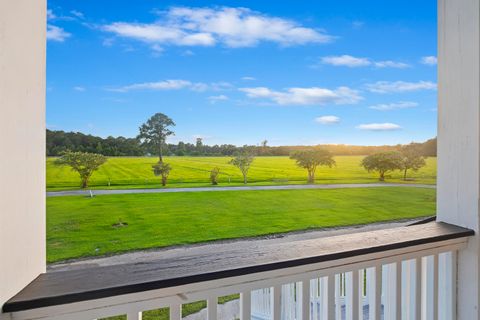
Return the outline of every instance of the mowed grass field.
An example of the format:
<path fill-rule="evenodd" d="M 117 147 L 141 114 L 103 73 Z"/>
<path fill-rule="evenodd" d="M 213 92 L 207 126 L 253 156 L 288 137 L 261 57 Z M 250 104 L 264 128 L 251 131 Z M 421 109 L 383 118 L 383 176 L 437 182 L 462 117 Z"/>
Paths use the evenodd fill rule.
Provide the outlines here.
<path fill-rule="evenodd" d="M 160 178 L 154 176 L 150 167 L 159 160 L 154 157 L 111 157 L 91 178 L 90 187 L 100 189 L 139 188 L 153 188 L 160 187 Z M 242 177 L 240 171 L 235 167 L 229 164 L 230 157 L 166 157 L 165 161 L 171 164 L 172 170 L 169 179 L 168 187 L 185 187 L 208 186 L 210 170 L 218 166 L 221 171 L 219 181 L 221 186 L 234 186 L 242 183 Z M 297 184 L 306 183 L 307 174 L 305 170 L 296 166 L 295 161 L 286 157 L 257 157 L 251 167 L 248 178 L 251 185 L 284 184 Z M 338 164 L 332 168 L 320 167 L 317 171 L 317 183 L 368 183 L 379 182 L 376 174 L 367 172 L 359 165 L 364 156 L 338 156 L 334 158 Z M 46 165 L 47 173 L 47 191 L 75 189 L 80 187 L 78 175 L 68 167 L 59 167 L 54 164 L 54 158 L 49 158 Z M 436 180 L 436 158 L 427 158 L 427 165 L 418 172 L 409 172 L 410 183 L 417 183 L 434 184 Z M 387 182 L 403 182 L 401 171 L 396 171 L 387 176 Z"/>
<path fill-rule="evenodd" d="M 279 190 L 229 191 L 147 194 L 104 195 L 91 198 L 82 196 L 47 197 L 47 261 L 52 262 L 68 259 L 118 253 L 134 250 L 236 238 L 258 236 L 300 230 L 363 224 L 377 222 L 427 216 L 435 214 L 435 190 L 427 188 L 384 187 L 376 188 L 307 190 Z"/>

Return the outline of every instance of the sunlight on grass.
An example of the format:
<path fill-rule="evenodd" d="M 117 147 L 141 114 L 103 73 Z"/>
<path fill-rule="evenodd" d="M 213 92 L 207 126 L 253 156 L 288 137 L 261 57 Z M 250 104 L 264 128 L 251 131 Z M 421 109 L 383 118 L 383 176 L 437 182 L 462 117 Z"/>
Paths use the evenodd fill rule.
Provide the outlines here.
<path fill-rule="evenodd" d="M 227 162 L 232 158 L 226 157 L 166 157 L 165 161 L 171 164 L 172 170 L 169 179 L 169 187 L 209 186 L 209 180 L 210 170 L 215 167 L 219 167 L 221 172 L 219 179 L 220 186 L 241 185 L 242 177 L 240 171 Z M 91 177 L 90 187 L 109 188 L 117 188 L 160 187 L 160 180 L 153 175 L 151 167 L 159 159 L 152 157 L 113 157 Z M 264 184 L 306 183 L 307 175 L 306 170 L 297 167 L 294 161 L 286 157 L 257 157 L 253 163 L 249 173 L 249 182 L 255 184 Z M 367 173 L 360 165 L 363 156 L 335 156 L 337 164 L 334 168 L 318 168 L 316 183 L 369 183 L 378 182 L 378 177 L 373 173 Z M 60 167 L 53 165 L 54 158 L 48 158 L 47 163 L 47 190 L 56 190 L 79 188 L 79 180 L 77 174 L 66 167 Z M 416 172 L 410 172 L 409 176 L 415 180 L 408 182 L 434 184 L 436 179 L 436 158 L 429 158 L 425 167 Z M 397 171 L 387 176 L 387 182 L 403 182 L 401 172 Z"/>
<path fill-rule="evenodd" d="M 375 222 L 428 216 L 435 213 L 435 189 L 391 187 L 381 188 L 310 190 L 227 191 L 182 193 L 107 195 L 92 197 L 72 196 L 47 198 L 47 259 L 51 262 L 72 258 L 109 254 L 141 249 L 202 242 L 223 239 L 257 236 L 290 231 L 371 223 Z"/>

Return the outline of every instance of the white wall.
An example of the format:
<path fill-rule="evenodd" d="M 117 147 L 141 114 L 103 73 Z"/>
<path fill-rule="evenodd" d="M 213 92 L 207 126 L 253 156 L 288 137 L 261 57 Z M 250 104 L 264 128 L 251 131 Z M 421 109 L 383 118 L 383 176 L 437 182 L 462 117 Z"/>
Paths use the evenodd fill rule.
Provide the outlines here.
<path fill-rule="evenodd" d="M 20 290 L 40 273 L 45 271 L 45 94 L 46 0 L 0 0 L 0 306 L 9 298 Z"/>
<path fill-rule="evenodd" d="M 480 0 L 438 0 L 439 21 L 438 50 L 439 70 L 438 161 L 437 212 L 439 220 L 467 227 L 479 232 L 480 160 L 480 54 L 479 46 L 480 40 Z M 458 319 L 465 320 L 479 319 L 479 287 L 480 283 L 479 236 L 474 236 L 469 242 L 468 248 L 459 254 L 458 271 L 458 303 L 457 307 Z"/>

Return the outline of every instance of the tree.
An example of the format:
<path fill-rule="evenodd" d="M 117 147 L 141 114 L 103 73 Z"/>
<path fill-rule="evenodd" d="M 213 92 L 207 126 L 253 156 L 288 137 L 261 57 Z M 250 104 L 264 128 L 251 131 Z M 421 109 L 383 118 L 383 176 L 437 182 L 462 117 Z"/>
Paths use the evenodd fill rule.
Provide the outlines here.
<path fill-rule="evenodd" d="M 143 156 L 145 153 L 137 138 L 113 137 L 103 138 L 76 132 L 53 131 L 46 129 L 46 135 L 47 141 L 46 146 L 47 156 L 60 156 L 64 151 L 69 150 L 73 152 L 79 151 L 93 153 L 102 154 L 106 156 Z"/>
<path fill-rule="evenodd" d="M 105 156 L 98 154 L 83 152 L 73 152 L 68 150 L 63 152 L 60 158 L 59 158 L 54 162 L 58 165 L 66 165 L 70 166 L 72 170 L 77 172 L 80 176 L 81 180 L 81 187 L 84 188 L 88 187 L 88 182 L 94 171 L 98 170 L 99 167 L 104 164 L 108 160 Z"/>
<path fill-rule="evenodd" d="M 402 168 L 403 172 L 403 179 L 407 181 L 407 171 L 410 169 L 414 171 L 418 171 L 421 168 L 426 165 L 425 159 L 422 155 L 422 151 L 420 146 L 413 144 L 408 145 L 401 146 L 401 152 L 403 156 Z"/>
<path fill-rule="evenodd" d="M 203 139 L 201 137 L 197 137 L 196 140 L 196 150 L 198 154 L 198 155 L 202 155 L 203 153 Z"/>
<path fill-rule="evenodd" d="M 218 177 L 220 173 L 220 169 L 218 167 L 214 167 L 211 171 L 210 174 L 210 178 L 212 185 L 218 185 Z"/>
<path fill-rule="evenodd" d="M 268 151 L 269 149 L 268 144 L 268 140 L 264 139 L 266 140 L 261 141 L 260 147 L 261 155 L 266 156 L 264 155 L 268 155 Z"/>
<path fill-rule="evenodd" d="M 435 138 L 427 140 L 426 142 L 422 143 L 422 155 L 426 157 L 436 157 L 437 155 L 437 139 L 435 136 Z"/>
<path fill-rule="evenodd" d="M 328 150 L 322 149 L 315 149 L 313 150 L 309 150 L 297 151 L 291 154 L 290 158 L 296 160 L 297 166 L 307 169 L 308 173 L 308 183 L 315 183 L 315 173 L 318 166 L 326 166 L 331 167 L 336 164 L 332 154 Z"/>
<path fill-rule="evenodd" d="M 389 151 L 383 152 L 375 153 L 366 157 L 362 160 L 361 164 L 368 172 L 377 171 L 379 174 L 379 180 L 384 182 L 385 178 L 385 173 L 391 171 L 398 170 L 402 169 L 403 161 L 403 157 L 401 153 L 397 151 Z"/>
<path fill-rule="evenodd" d="M 136 137 L 141 140 L 144 145 L 152 147 L 157 150 L 159 158 L 159 162 L 162 163 L 163 161 L 163 150 L 167 137 L 174 134 L 174 132 L 168 128 L 175 126 L 173 120 L 164 114 L 160 113 L 156 113 L 145 123 L 140 126 L 139 130 L 140 134 Z"/>
<path fill-rule="evenodd" d="M 244 184 L 247 184 L 247 177 L 249 169 L 251 165 L 254 160 L 254 157 L 252 153 L 244 150 L 243 152 L 239 153 L 236 154 L 236 155 L 229 163 L 239 168 L 243 176 L 243 180 Z"/>
<path fill-rule="evenodd" d="M 167 163 L 161 162 L 159 161 L 158 163 L 152 166 L 153 170 L 155 176 L 161 176 L 162 182 L 162 186 L 166 186 L 168 177 L 171 170 L 172 170 L 171 166 Z"/>

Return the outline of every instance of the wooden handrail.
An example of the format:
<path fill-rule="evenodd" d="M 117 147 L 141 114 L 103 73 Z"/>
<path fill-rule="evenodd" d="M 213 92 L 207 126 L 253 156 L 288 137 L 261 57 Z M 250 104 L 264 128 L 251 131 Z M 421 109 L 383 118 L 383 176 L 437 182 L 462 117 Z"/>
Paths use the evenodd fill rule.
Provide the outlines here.
<path fill-rule="evenodd" d="M 3 312 L 12 312 L 84 301 L 196 283 L 302 266 L 373 254 L 467 237 L 475 233 L 471 230 L 444 223 L 432 222 L 426 224 L 342 235 L 317 239 L 267 245 L 247 252 L 236 249 L 233 244 L 231 250 L 215 253 L 191 255 L 180 259 L 162 259 L 145 263 L 134 263 L 69 271 L 61 271 L 42 274 L 20 292 L 3 305 Z"/>

